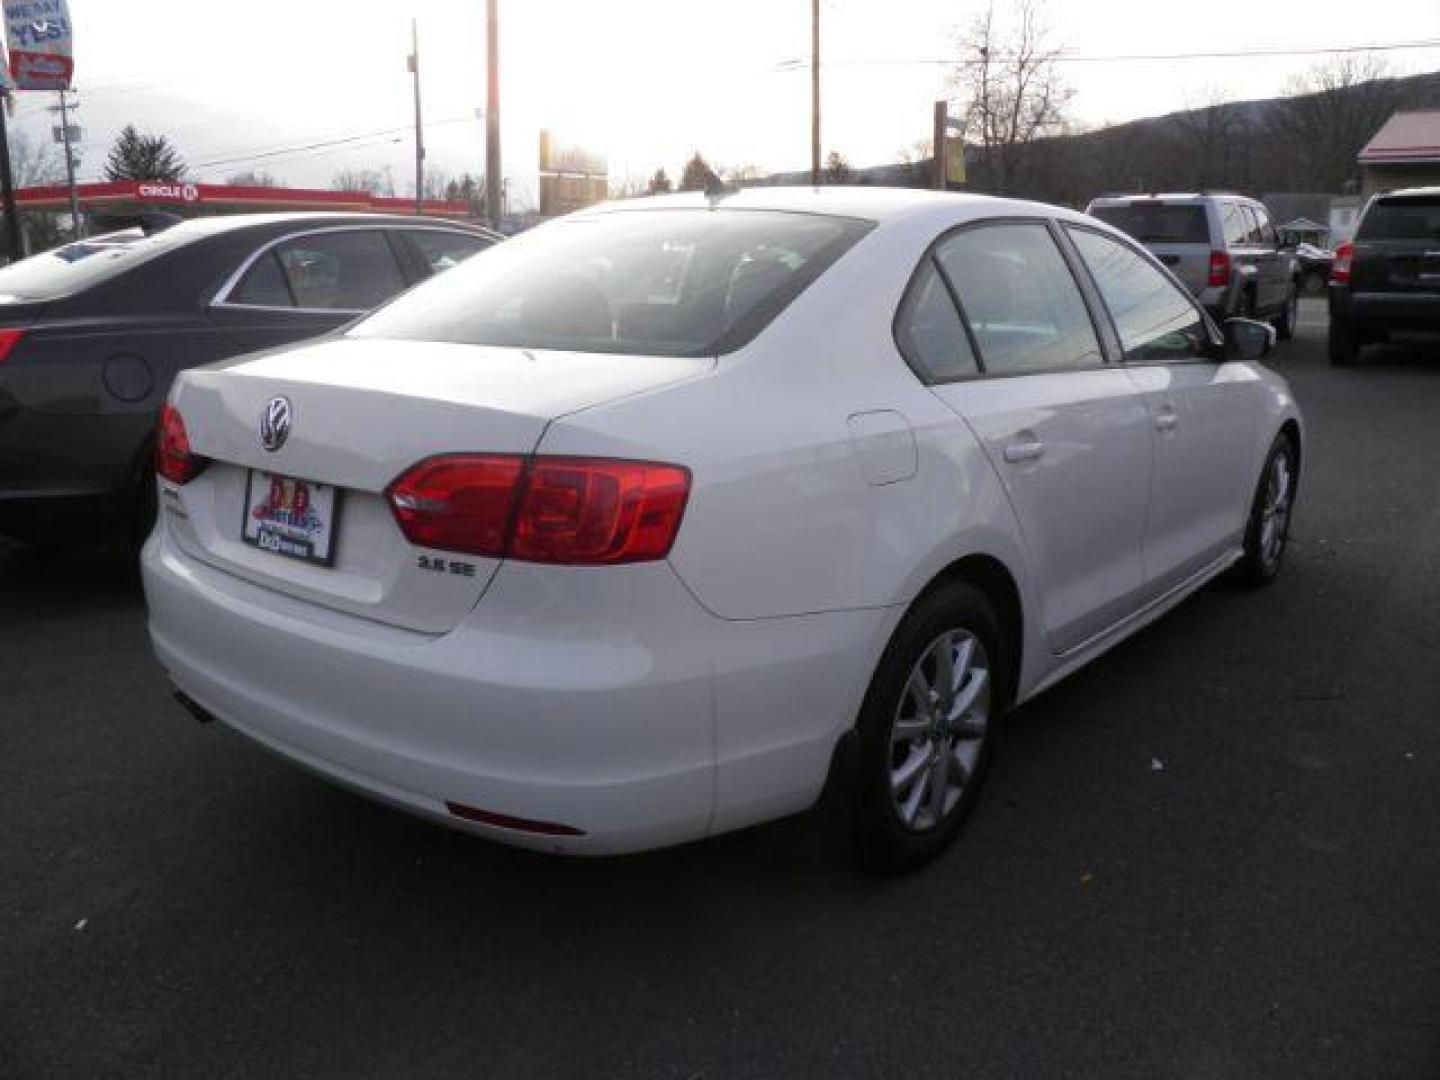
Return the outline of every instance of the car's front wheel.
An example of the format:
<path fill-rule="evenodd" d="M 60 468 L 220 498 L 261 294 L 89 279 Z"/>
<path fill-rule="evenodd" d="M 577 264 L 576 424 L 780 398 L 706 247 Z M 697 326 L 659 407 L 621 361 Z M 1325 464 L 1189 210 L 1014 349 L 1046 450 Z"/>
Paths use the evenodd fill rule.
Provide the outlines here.
<path fill-rule="evenodd" d="M 1273 443 L 1254 496 L 1244 539 L 1244 554 L 1236 567 L 1241 582 L 1257 587 L 1267 584 L 1278 574 L 1288 541 L 1290 523 L 1298 477 L 1298 455 L 1293 441 L 1287 433 L 1280 433 Z"/>
<path fill-rule="evenodd" d="M 994 609 L 983 593 L 967 583 L 952 581 L 923 596 L 897 629 L 872 679 L 859 722 L 860 749 L 857 826 L 861 860 L 868 869 L 895 873 L 925 864 L 952 841 L 973 806 L 988 763 L 994 721 L 1006 705 L 1008 662 Z"/>

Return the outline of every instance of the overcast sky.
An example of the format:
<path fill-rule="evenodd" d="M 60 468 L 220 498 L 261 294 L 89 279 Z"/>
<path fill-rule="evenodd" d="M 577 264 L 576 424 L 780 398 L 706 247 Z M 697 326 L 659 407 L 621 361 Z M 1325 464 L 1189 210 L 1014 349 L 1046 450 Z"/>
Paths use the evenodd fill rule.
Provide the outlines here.
<path fill-rule="evenodd" d="M 413 144 L 407 131 L 413 108 L 405 65 L 411 15 L 419 18 L 429 165 L 444 172 L 479 171 L 483 160 L 484 0 L 189 0 L 185 4 L 69 0 L 76 36 L 76 78 L 85 137 L 82 179 L 98 179 L 108 144 L 126 121 L 172 138 L 199 180 L 218 181 L 246 168 L 260 168 L 296 186 L 326 186 L 339 169 L 390 165 L 401 192 L 413 179 Z M 794 170 L 809 165 L 809 68 L 785 65 L 808 57 L 810 0 L 500 0 L 504 163 L 517 203 L 534 202 L 538 129 L 545 126 L 608 155 L 612 182 L 666 167 L 674 177 L 693 150 L 722 165 Z M 859 165 L 891 162 L 900 148 L 928 135 L 931 101 L 946 93 L 947 68 L 931 61 L 954 55 L 956 31 L 970 22 L 984 0 L 822 0 L 824 144 Z M 1372 0 L 1363 7 L 1354 0 L 1185 0 L 1049 0 L 1053 39 L 1076 56 L 1346 46 L 1440 39 L 1440 0 Z M 1268 97 L 1322 57 L 1250 58 L 1066 64 L 1073 119 L 1090 124 L 1155 115 L 1211 100 Z M 34 139 L 49 141 L 53 94 L 23 94 L 14 125 Z M 1385 53 L 1397 74 L 1440 69 L 1440 47 Z M 366 138 L 348 146 L 296 151 L 297 146 L 360 135 Z M 1012 5 L 996 0 L 1002 18 Z"/>

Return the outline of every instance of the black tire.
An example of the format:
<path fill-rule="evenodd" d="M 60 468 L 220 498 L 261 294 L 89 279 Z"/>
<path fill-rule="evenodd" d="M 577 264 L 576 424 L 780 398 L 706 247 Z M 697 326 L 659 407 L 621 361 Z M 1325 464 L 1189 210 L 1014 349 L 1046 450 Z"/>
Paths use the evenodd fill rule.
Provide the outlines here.
<path fill-rule="evenodd" d="M 1243 584 L 1252 587 L 1261 587 L 1270 583 L 1279 574 L 1288 542 L 1289 529 L 1299 477 L 1297 449 L 1290 435 L 1282 431 L 1273 441 L 1255 490 L 1244 539 L 1244 555 L 1235 567 L 1235 578 Z M 1277 522 L 1271 495 L 1276 486 L 1275 468 L 1278 459 L 1284 459 L 1287 483 L 1283 513 Z M 1278 544 L 1270 543 L 1266 533 L 1266 521 L 1273 521 L 1278 532 Z"/>
<path fill-rule="evenodd" d="M 1328 344 L 1328 351 L 1330 363 L 1335 366 L 1351 366 L 1359 359 L 1360 339 L 1350 324 L 1332 317 L 1329 325 Z"/>
<path fill-rule="evenodd" d="M 1298 321 L 1298 285 L 1292 284 L 1281 310 L 1272 323 L 1280 341 L 1288 341 L 1293 339 Z"/>
<path fill-rule="evenodd" d="M 918 600 L 896 630 L 872 678 L 859 719 L 855 795 L 857 846 L 863 867 L 875 873 L 897 873 L 920 867 L 938 855 L 956 836 L 974 805 L 988 765 L 995 724 L 1007 706 L 1012 662 L 993 607 L 981 590 L 958 580 L 938 587 Z M 979 737 L 974 732 L 978 710 L 955 716 L 950 734 L 928 735 L 932 753 L 945 756 L 947 783 L 963 778 L 953 805 L 946 789 L 938 801 L 945 806 L 936 818 L 929 817 L 933 803 L 926 794 L 917 799 L 926 806 L 907 824 L 891 783 L 898 748 L 891 742 L 896 722 L 907 704 L 915 705 L 908 689 L 913 672 L 921 671 L 942 642 L 952 656 L 950 635 L 980 645 L 972 654 L 986 664 L 988 695 Z M 950 761 L 951 741 L 955 755 L 969 755 L 969 764 L 961 767 Z M 934 795 L 933 774 L 915 781 Z M 923 722 L 912 712 L 905 721 L 914 725 Z M 930 764 L 915 770 L 917 775 L 932 773 Z M 915 753 L 921 749 L 912 743 L 908 752 Z"/>

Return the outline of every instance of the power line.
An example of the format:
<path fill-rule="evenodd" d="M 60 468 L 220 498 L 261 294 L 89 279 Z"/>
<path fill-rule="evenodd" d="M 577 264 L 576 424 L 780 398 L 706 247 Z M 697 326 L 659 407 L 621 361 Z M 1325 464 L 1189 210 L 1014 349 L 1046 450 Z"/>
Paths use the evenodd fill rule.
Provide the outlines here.
<path fill-rule="evenodd" d="M 1424 39 L 1411 41 L 1350 46 L 1299 48 L 1267 48 L 1170 53 L 1116 54 L 1093 55 L 1069 54 L 1062 51 L 1048 58 L 1057 63 L 1161 62 L 1215 59 L 1332 55 L 1440 48 L 1440 39 Z M 891 58 L 853 58 L 827 61 L 823 66 L 913 66 L 922 65 L 973 66 L 985 62 L 984 58 L 895 57 Z M 796 57 L 774 64 L 775 70 L 801 70 L 807 62 Z M 991 55 L 987 60 L 992 63 L 1015 61 L 1018 57 L 1006 55 Z"/>
<path fill-rule="evenodd" d="M 202 169 L 234 164 L 241 164 L 268 159 L 300 155 L 311 151 L 338 148 L 391 136 L 402 135 L 413 130 L 410 125 L 378 130 L 339 138 L 292 146 L 255 151 L 233 156 L 214 159 L 194 164 L 193 168 Z M 462 116 L 427 122 L 423 127 L 430 128 L 452 124 L 473 122 L 473 116 Z"/>

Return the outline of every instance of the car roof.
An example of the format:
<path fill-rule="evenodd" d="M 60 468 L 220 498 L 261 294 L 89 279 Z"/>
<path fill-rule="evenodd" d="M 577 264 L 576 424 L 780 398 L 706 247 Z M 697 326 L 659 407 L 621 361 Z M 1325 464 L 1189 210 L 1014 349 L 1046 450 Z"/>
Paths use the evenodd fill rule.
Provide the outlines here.
<path fill-rule="evenodd" d="M 1122 204 L 1135 201 L 1158 201 L 1174 203 L 1211 201 L 1235 201 L 1247 203 L 1256 203 L 1260 201 L 1248 196 L 1233 192 L 1191 193 L 1177 192 L 1153 192 L 1155 193 L 1107 194 L 1093 198 L 1091 205 Z"/>
<path fill-rule="evenodd" d="M 1422 186 L 1381 192 L 1376 195 L 1376 199 L 1384 199 L 1396 197 L 1440 197 L 1440 186 Z"/>
<path fill-rule="evenodd" d="M 1084 218 L 1076 212 L 1047 204 L 985 195 L 890 187 L 829 185 L 820 187 L 800 186 L 767 186 L 747 188 L 707 197 L 702 191 L 610 201 L 577 212 L 575 216 L 674 209 L 712 209 L 770 211 L 839 216 L 883 223 L 900 219 L 932 217 L 938 220 L 998 215 L 1006 213 Z"/>
<path fill-rule="evenodd" d="M 175 224 L 165 231 L 197 238 L 216 235 L 242 229 L 293 224 L 307 226 L 401 226 L 450 229 L 501 239 L 499 234 L 473 224 L 449 219 L 419 215 L 378 214 L 354 212 L 295 211 L 209 216 L 189 219 Z"/>

